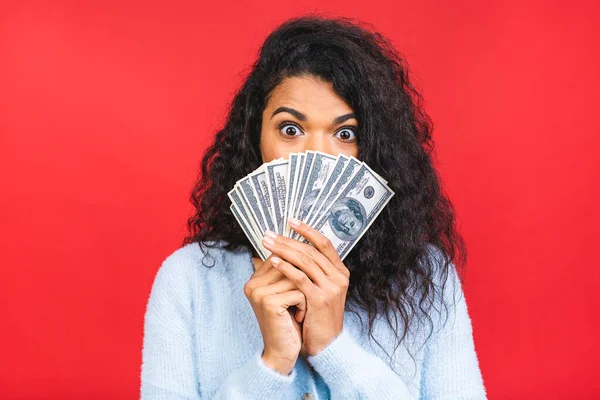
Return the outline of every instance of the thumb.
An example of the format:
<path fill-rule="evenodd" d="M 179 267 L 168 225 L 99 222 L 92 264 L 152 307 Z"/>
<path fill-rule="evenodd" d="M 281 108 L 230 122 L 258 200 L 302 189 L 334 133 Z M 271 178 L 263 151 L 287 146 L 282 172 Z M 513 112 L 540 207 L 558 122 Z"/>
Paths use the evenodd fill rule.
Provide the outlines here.
<path fill-rule="evenodd" d="M 304 297 L 302 301 L 296 305 L 295 319 L 298 323 L 302 323 L 305 317 L 307 311 L 307 307 L 306 298 Z"/>

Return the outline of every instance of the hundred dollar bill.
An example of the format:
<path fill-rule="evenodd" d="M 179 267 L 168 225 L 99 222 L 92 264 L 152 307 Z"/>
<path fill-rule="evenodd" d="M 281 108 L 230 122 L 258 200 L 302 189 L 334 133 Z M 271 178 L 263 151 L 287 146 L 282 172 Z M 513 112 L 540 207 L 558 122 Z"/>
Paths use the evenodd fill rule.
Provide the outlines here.
<path fill-rule="evenodd" d="M 287 174 L 286 178 L 287 186 L 285 208 L 285 215 L 283 223 L 283 235 L 286 236 L 288 235 L 290 229 L 287 223 L 288 210 L 290 209 L 292 202 L 292 197 L 294 192 L 297 172 L 298 168 L 299 155 L 296 153 L 290 153 L 289 158 Z"/>
<path fill-rule="evenodd" d="M 249 227 L 254 234 L 255 234 L 256 238 L 261 238 L 262 236 L 260 229 L 254 215 L 250 212 L 250 208 L 245 199 L 237 189 L 237 187 L 229 191 L 228 196 L 232 202 L 237 208 L 240 211 L 244 211 L 244 216 L 249 224 Z"/>
<path fill-rule="evenodd" d="M 317 152 L 308 150 L 306 153 L 306 157 L 302 171 L 302 175 L 299 178 L 296 200 L 294 204 L 294 208 L 292 211 L 291 217 L 297 217 L 298 213 L 301 203 L 301 198 L 304 192 L 306 185 L 308 181 L 309 174 L 315 158 Z"/>
<path fill-rule="evenodd" d="M 331 189 L 342 173 L 348 162 L 351 158 L 339 153 L 334 166 L 332 167 L 331 172 L 327 178 L 316 199 L 312 205 L 307 215 L 303 221 L 308 223 L 317 217 L 322 204 Z"/>
<path fill-rule="evenodd" d="M 352 177 L 350 181 L 335 199 L 315 225 L 315 229 L 331 240 L 342 261 L 362 236 L 392 197 L 394 193 L 367 165 L 363 163 L 358 170 Z"/>
<path fill-rule="evenodd" d="M 266 254 L 267 256 L 271 253 L 262 245 L 262 236 L 252 214 L 249 210 L 249 206 L 237 190 L 233 189 L 228 193 L 229 198 L 231 199 L 232 203 L 241 219 L 246 225 L 245 235 L 249 235 L 249 240 L 254 241 L 260 249 L 262 254 Z M 241 220 L 236 217 L 238 222 Z"/>
<path fill-rule="evenodd" d="M 247 176 L 238 181 L 235 187 L 239 190 L 249 206 L 249 211 L 253 214 L 258 225 L 260 229 L 263 234 L 268 228 L 265 218 L 260 207 L 259 202 L 258 196 L 251 183 L 250 178 Z"/>
<path fill-rule="evenodd" d="M 254 172 L 248 175 L 255 191 L 258 196 L 259 204 L 267 226 L 269 230 L 275 231 L 275 226 L 272 208 L 273 203 L 271 199 L 267 181 L 266 170 L 265 166 L 263 165 Z"/>
<path fill-rule="evenodd" d="M 313 206 L 318 195 L 324 187 L 329 176 L 331 176 L 332 168 L 336 163 L 337 158 L 328 154 L 316 151 L 308 176 L 304 191 L 299 197 L 300 201 L 296 217 L 304 222 Z M 294 232 L 291 237 L 297 240 L 300 236 L 298 233 Z"/>
<path fill-rule="evenodd" d="M 286 226 L 289 219 L 293 216 L 292 214 L 298 195 L 298 189 L 300 178 L 303 172 L 306 158 L 306 153 L 299 153 L 298 156 L 297 170 L 295 175 L 293 184 L 294 188 L 291 199 L 291 203 L 287 209 Z M 289 226 L 287 226 L 287 232 L 286 236 L 289 237 L 293 232 Z"/>
<path fill-rule="evenodd" d="M 232 213 L 240 225 L 245 234 L 248 238 L 250 242 L 259 255 L 263 261 L 266 260 L 268 251 L 258 242 L 256 238 L 253 234 L 250 229 L 247 221 L 242 216 L 242 212 L 237 209 L 236 205 L 232 203 L 230 207 Z"/>
<path fill-rule="evenodd" d="M 274 228 L 270 230 L 281 235 L 283 232 L 285 222 L 286 211 L 285 206 L 287 190 L 286 178 L 288 167 L 288 160 L 282 160 L 280 161 L 272 162 L 265 165 L 267 179 L 268 181 L 267 188 L 269 192 L 269 197 L 273 200 L 274 222 Z"/>
<path fill-rule="evenodd" d="M 339 175 L 335 179 L 335 181 L 332 186 L 323 190 L 322 197 L 319 201 L 319 208 L 312 210 L 307 224 L 314 226 L 315 222 L 322 216 L 324 211 L 327 210 L 334 200 L 350 181 L 353 176 L 363 164 L 362 162 L 353 157 L 351 157 Z"/>

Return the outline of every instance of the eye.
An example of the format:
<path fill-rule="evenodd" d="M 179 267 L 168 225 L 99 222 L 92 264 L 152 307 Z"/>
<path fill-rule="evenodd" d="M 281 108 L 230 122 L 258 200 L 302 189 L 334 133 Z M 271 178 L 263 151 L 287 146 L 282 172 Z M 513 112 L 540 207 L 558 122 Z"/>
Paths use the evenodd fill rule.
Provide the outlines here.
<path fill-rule="evenodd" d="M 338 137 L 339 138 L 344 141 L 351 141 L 355 139 L 356 137 L 356 133 L 354 129 L 350 127 L 344 127 L 336 132 L 334 136 Z"/>
<path fill-rule="evenodd" d="M 302 134 L 302 132 L 298 125 L 295 124 L 290 122 L 285 122 L 281 124 L 280 123 L 279 128 L 281 133 L 285 136 L 298 136 Z"/>

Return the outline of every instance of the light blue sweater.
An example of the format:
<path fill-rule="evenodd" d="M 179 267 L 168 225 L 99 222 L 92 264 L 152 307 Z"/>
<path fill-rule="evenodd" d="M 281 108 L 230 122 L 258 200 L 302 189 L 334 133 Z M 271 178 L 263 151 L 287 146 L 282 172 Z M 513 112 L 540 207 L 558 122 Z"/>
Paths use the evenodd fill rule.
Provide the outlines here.
<path fill-rule="evenodd" d="M 393 358 L 391 365 L 383 350 L 369 336 L 354 313 L 347 311 L 344 318 L 344 330 L 323 351 L 307 359 L 299 358 L 291 374 L 285 377 L 262 363 L 263 342 L 259 326 L 250 304 L 244 294 L 243 287 L 254 271 L 249 250 L 232 252 L 219 248 L 209 250 L 215 265 L 208 269 L 202 265 L 202 253 L 198 244 L 194 243 L 182 247 L 166 258 L 156 275 L 145 314 L 141 375 L 141 399 L 245 399 L 344 399 L 404 400 L 415 399 L 475 400 L 487 398 L 475 350 L 471 323 L 461 286 L 453 266 L 444 292 L 450 311 L 444 328 L 438 329 L 445 320 L 446 313 L 432 315 L 436 328 L 427 342 L 428 329 L 415 329 L 394 352 L 394 334 L 383 316 L 376 320 L 374 334 L 377 340 Z M 457 304 L 453 306 L 452 287 L 458 289 Z M 361 315 L 366 326 L 366 314 Z"/>

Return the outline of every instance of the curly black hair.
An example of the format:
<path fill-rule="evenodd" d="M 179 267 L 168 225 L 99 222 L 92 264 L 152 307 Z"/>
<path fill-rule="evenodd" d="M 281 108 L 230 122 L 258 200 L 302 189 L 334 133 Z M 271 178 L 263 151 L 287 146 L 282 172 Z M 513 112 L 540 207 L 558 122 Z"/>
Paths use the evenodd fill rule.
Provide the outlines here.
<path fill-rule="evenodd" d="M 440 177 L 434 167 L 434 145 L 431 134 L 433 127 L 431 119 L 424 111 L 422 96 L 409 79 L 409 66 L 387 38 L 364 22 L 345 17 L 327 17 L 313 13 L 285 21 L 267 37 L 247 77 L 231 103 L 227 119 L 202 159 L 200 175 L 190 197 L 197 212 L 188 221 L 189 236 L 184 239 L 184 245 L 196 242 L 202 247 L 225 243 L 226 251 L 252 247 L 229 209 L 230 203 L 227 193 L 237 181 L 260 166 L 262 162 L 259 146 L 263 111 L 274 88 L 285 78 L 297 76 L 314 76 L 332 84 L 333 90 L 352 107 L 360 124 L 357 136 L 359 152 L 358 157 L 387 180 L 395 195 L 343 262 L 352 271 L 346 305 L 348 310 L 356 312 L 355 306 L 367 311 L 370 336 L 377 315 L 384 315 L 398 340 L 395 350 L 411 328 L 411 322 L 425 320 L 434 328 L 430 314 L 436 295 L 443 300 L 443 292 L 449 273 L 454 269 L 462 281 L 467 255 L 465 242 L 457 230 L 454 208 L 443 189 Z M 403 334 L 398 336 L 398 316 L 403 320 Z M 436 260 L 430 252 L 433 247 L 442 257 Z"/>

